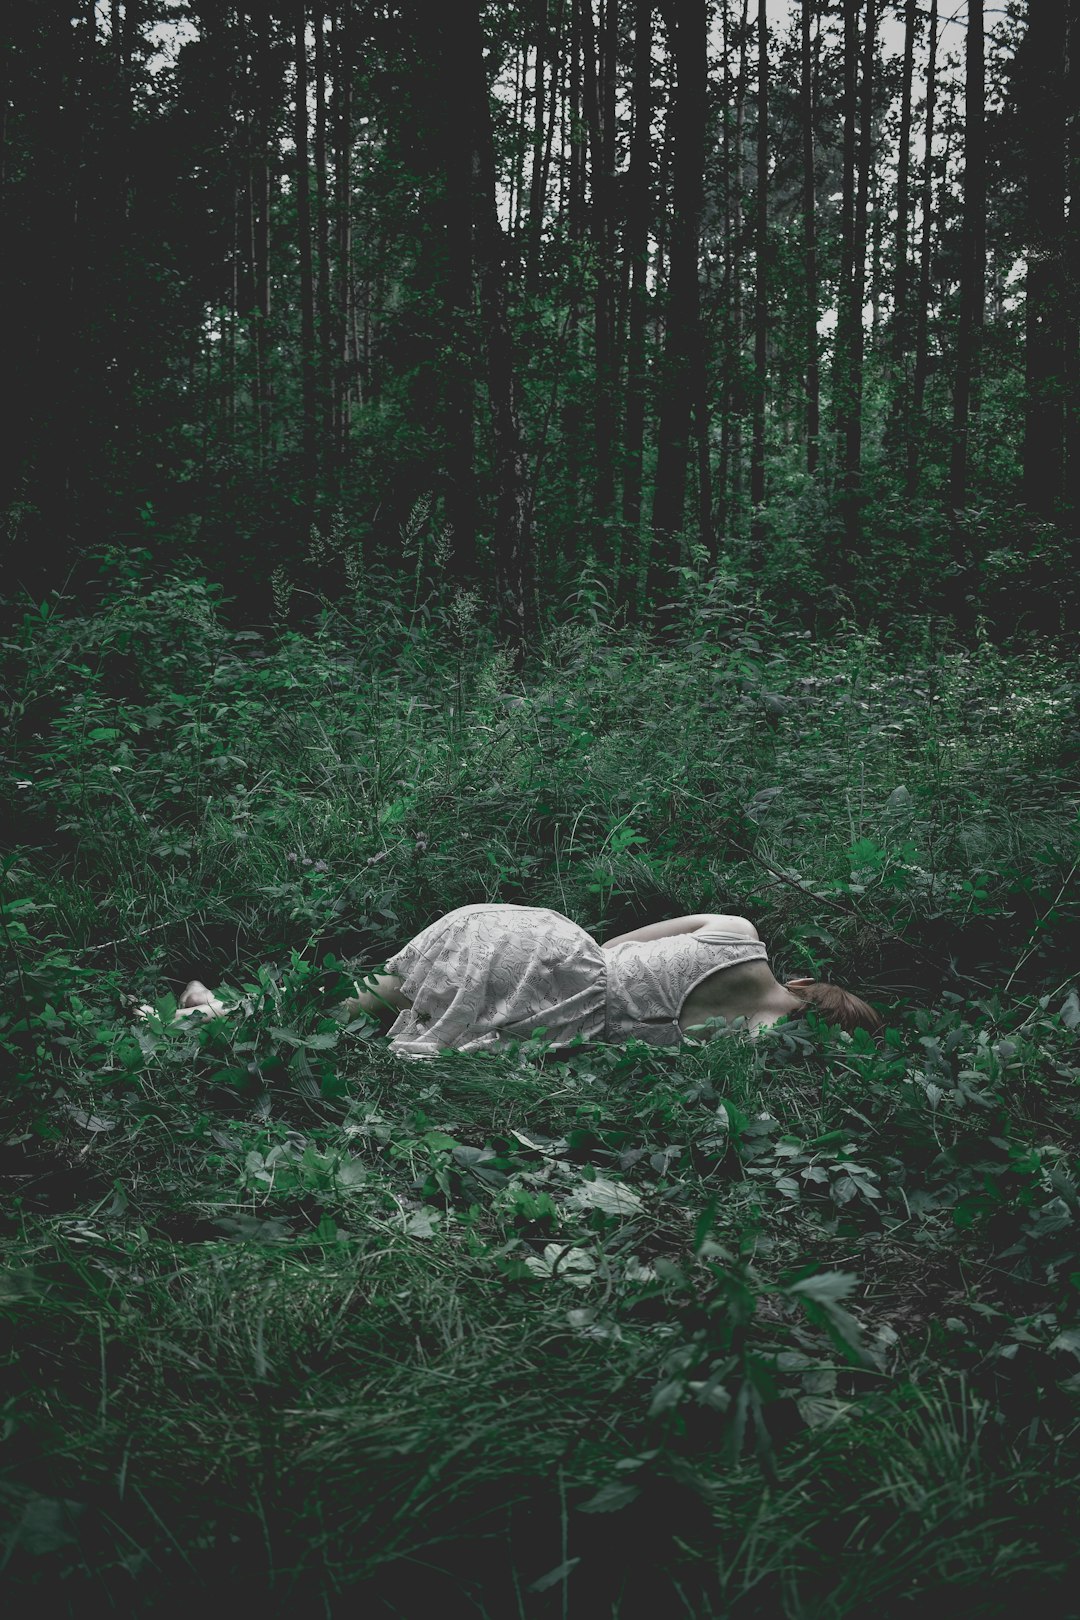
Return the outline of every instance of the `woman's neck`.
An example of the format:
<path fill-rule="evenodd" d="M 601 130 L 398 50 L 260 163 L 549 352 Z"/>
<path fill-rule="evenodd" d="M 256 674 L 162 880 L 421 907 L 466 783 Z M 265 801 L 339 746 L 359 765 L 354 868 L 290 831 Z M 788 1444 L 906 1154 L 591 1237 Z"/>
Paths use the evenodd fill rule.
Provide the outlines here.
<path fill-rule="evenodd" d="M 708 985 L 708 998 L 712 1006 L 711 1016 L 720 1016 L 729 1022 L 737 1018 L 745 1018 L 750 1028 L 759 1028 L 773 1023 L 799 1009 L 803 1003 L 776 980 L 765 961 L 756 960 L 737 964 L 718 972 Z"/>

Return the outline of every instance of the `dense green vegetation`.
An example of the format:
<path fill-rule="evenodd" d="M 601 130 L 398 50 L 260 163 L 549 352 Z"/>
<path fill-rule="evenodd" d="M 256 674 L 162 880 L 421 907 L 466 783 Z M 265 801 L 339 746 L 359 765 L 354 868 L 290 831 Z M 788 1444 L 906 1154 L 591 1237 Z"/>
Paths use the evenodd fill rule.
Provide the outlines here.
<path fill-rule="evenodd" d="M 1080 1316 L 1077 585 L 1080 496 L 1080 192 L 1076 0 L 798 0 L 263 0 L 20 0 L 0 17 L 0 270 L 9 402 L 0 448 L 3 853 L 0 857 L 0 1590 L 4 1615 L 236 1613 L 556 1620 L 885 1620 L 895 1614 L 1075 1616 Z M 802 1021 L 661 1050 L 640 1044 L 399 1060 L 376 1025 L 333 1016 L 357 966 L 376 966 L 439 914 L 480 899 L 550 905 L 603 938 L 679 912 L 732 909 L 757 921 L 778 973 L 835 977 L 882 1008 L 880 1040 Z M 176 997 L 191 976 L 236 992 L 229 1019 L 175 1023 Z"/>
<path fill-rule="evenodd" d="M 1000 645 L 926 618 L 875 631 L 836 610 L 829 636 L 818 636 L 735 569 L 686 574 L 662 644 L 622 622 L 590 575 L 548 624 L 519 676 L 478 604 L 417 553 L 409 589 L 354 566 L 302 627 L 244 625 L 193 566 L 168 576 L 117 550 L 85 591 L 18 611 L 4 649 L 11 736 L 2 793 L 15 833 L 3 862 L 3 1363 L 0 1500 L 7 1612 L 156 1614 L 252 1601 L 265 1613 L 531 1616 L 852 1616 L 947 1600 L 952 1614 L 1067 1613 L 1080 1492 L 1076 1406 L 1080 1369 L 1076 923 L 1078 685 L 1047 642 Z M 778 971 L 822 971 L 864 991 L 888 1016 L 880 1042 L 802 1024 L 670 1050 L 593 1046 L 557 1060 L 535 1042 L 503 1054 L 402 1063 L 371 1024 L 344 1029 L 329 1015 L 349 960 L 376 963 L 441 911 L 484 897 L 552 905 L 602 937 L 660 915 L 727 905 L 757 919 Z M 175 991 L 193 971 L 243 992 L 238 1016 L 194 1029 L 171 1025 Z"/>

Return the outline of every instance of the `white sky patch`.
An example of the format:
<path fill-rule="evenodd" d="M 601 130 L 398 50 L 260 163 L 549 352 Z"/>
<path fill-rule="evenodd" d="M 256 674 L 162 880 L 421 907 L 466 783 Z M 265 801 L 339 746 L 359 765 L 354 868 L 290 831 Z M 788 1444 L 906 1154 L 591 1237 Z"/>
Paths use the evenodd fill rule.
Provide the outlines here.
<path fill-rule="evenodd" d="M 174 66 L 179 52 L 183 47 L 199 38 L 199 31 L 186 16 L 178 14 L 182 6 L 174 0 L 168 15 L 143 31 L 143 36 L 153 49 L 147 60 L 147 68 L 151 75 Z M 98 6 L 99 18 L 102 7 Z"/>

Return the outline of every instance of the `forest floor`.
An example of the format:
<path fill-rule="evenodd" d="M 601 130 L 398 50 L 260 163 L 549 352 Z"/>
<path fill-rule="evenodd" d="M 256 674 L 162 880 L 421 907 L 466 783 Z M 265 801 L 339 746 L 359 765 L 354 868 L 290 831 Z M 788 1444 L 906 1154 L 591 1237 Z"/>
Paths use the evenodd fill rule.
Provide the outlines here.
<path fill-rule="evenodd" d="M 157 582 L 121 572 L 99 602 L 23 610 L 3 646 L 11 727 L 2 794 L 15 832 L 4 859 L 0 1268 L 0 1561 L 8 1614 L 232 1612 L 241 1594 L 266 1613 L 537 1617 L 885 1616 L 947 1601 L 953 1616 L 1080 1613 L 1073 1595 L 1080 1502 L 1080 1202 L 1077 1190 L 1077 678 L 1047 644 L 961 643 L 940 623 L 908 620 L 892 639 L 843 622 L 817 638 L 725 588 L 699 594 L 664 643 L 607 623 L 583 593 L 517 677 L 466 595 L 409 616 L 375 588 L 302 628 L 237 629 L 213 588 L 191 575 Z M 861 991 L 887 1015 L 882 1040 L 798 1024 L 669 1050 L 595 1045 L 558 1059 L 535 1040 L 504 1053 L 401 1062 L 374 1028 L 329 1017 L 351 959 L 377 964 L 440 912 L 484 898 L 555 906 L 601 938 L 667 914 L 728 908 L 754 917 L 780 974 L 821 973 Z M 245 997 L 232 1019 L 174 1026 L 175 994 L 193 973 Z"/>

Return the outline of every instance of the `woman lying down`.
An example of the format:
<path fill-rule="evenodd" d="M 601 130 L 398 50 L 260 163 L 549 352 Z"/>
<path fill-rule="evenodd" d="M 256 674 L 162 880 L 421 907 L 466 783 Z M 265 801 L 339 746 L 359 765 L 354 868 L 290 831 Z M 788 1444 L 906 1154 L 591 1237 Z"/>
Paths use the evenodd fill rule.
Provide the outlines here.
<path fill-rule="evenodd" d="M 621 1043 L 633 1038 L 658 1046 L 675 1046 L 691 1030 L 704 1039 L 718 1030 L 709 1020 L 740 1021 L 752 1032 L 813 1006 L 825 1021 L 848 1030 L 879 1030 L 883 1020 L 865 1001 L 836 985 L 804 978 L 778 982 L 769 968 L 766 948 L 749 919 L 719 914 L 696 914 L 648 925 L 599 944 L 577 924 L 549 908 L 481 902 L 460 907 L 431 923 L 385 963 L 385 972 L 367 972 L 339 1013 L 351 1019 L 365 1013 L 388 1024 L 390 1050 L 405 1058 L 429 1058 L 448 1048 L 464 1052 L 493 1050 L 540 1032 L 556 1051 L 576 1041 Z M 230 1009 L 197 980 L 181 995 L 179 1016 L 224 1016 Z"/>

